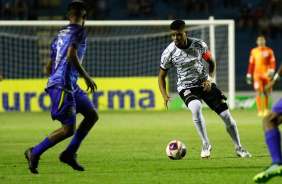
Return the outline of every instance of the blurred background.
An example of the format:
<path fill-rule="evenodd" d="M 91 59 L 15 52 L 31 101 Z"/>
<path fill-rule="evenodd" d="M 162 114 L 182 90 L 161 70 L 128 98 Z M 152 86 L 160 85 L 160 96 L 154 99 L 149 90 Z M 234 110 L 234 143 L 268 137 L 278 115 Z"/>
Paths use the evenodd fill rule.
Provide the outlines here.
<path fill-rule="evenodd" d="M 252 85 L 246 85 L 246 77 L 249 61 L 249 57 L 251 49 L 257 46 L 256 39 L 259 34 L 265 35 L 267 46 L 273 49 L 276 60 L 276 66 L 279 66 L 282 59 L 282 52 L 280 52 L 280 46 L 282 39 L 282 0 L 85 0 L 88 10 L 87 20 L 172 20 L 176 19 L 191 20 L 208 20 L 211 15 L 217 20 L 228 19 L 233 19 L 235 22 L 235 71 L 236 79 L 235 84 L 236 95 L 247 94 L 255 95 Z M 139 38 L 131 45 L 122 46 L 123 50 L 119 50 L 121 46 L 117 45 L 126 41 L 117 39 L 110 40 L 110 44 L 106 41 L 97 53 L 93 50 L 86 53 L 86 58 L 100 63 L 99 67 L 96 62 L 94 68 L 91 63 L 85 66 L 93 77 L 99 77 L 149 76 L 157 76 L 160 58 L 162 51 L 172 39 L 168 36 L 165 40 L 159 43 L 157 48 L 146 48 L 152 42 L 161 40 L 157 38 L 152 39 L 148 37 L 144 41 Z M 0 71 L 6 79 L 39 78 L 47 77 L 43 70 L 48 53 L 48 46 L 54 36 L 57 32 L 58 28 L 39 28 L 29 27 L 27 28 L 17 27 L 0 27 L 2 34 L 2 43 L 7 46 L 0 48 L 0 55 L 12 60 L 8 62 L 0 61 Z M 0 9 L 1 20 L 66 20 L 66 8 L 70 0 L 1 0 Z M 100 27 L 98 31 L 94 28 L 88 30 L 89 47 L 94 47 L 99 44 L 102 40 L 95 40 L 95 37 L 101 37 L 109 35 L 114 37 L 127 36 L 144 33 L 148 31 L 144 28 L 130 31 L 116 27 L 104 29 Z M 28 53 L 27 56 L 18 56 L 8 53 L 7 49 L 14 50 L 6 40 L 7 36 L 11 38 L 9 42 L 19 44 L 21 49 L 18 53 Z M 105 50 L 110 47 L 117 52 L 113 54 L 119 54 L 119 58 L 109 58 Z M 161 29 L 149 30 L 150 34 L 156 34 L 168 31 L 166 27 Z M 216 53 L 218 62 L 225 62 L 227 59 L 220 59 L 220 53 L 225 46 L 223 45 L 221 49 L 217 49 Z M 282 84 L 280 83 L 275 87 L 274 94 L 279 98 L 279 90 L 282 90 Z M 175 81 L 170 82 L 170 91 L 175 92 L 176 90 Z M 6 64 L 17 62 L 18 58 L 26 58 L 25 61 L 20 61 L 17 66 Z M 137 70 L 139 62 L 138 59 L 142 61 L 143 72 Z M 29 35 L 29 37 L 15 38 L 11 33 L 19 35 Z M 36 36 L 47 37 L 38 41 L 38 38 L 32 37 L 36 30 Z M 150 54 L 150 57 L 145 59 L 140 51 Z M 108 66 L 114 63 L 114 69 L 107 70 Z M 128 57 L 124 57 L 127 50 L 131 50 L 131 52 Z M 29 63 L 25 65 L 26 69 L 21 70 L 23 63 Z M 139 46 L 136 50 L 132 51 L 131 48 L 133 44 L 133 47 Z M 126 68 L 122 67 L 125 63 L 136 62 L 133 64 L 126 64 Z M 29 46 L 33 48 L 27 51 L 23 50 Z M 226 30 L 219 34 L 226 34 Z M 34 67 L 38 64 L 40 69 Z M 40 48 L 43 44 L 45 48 Z M 197 35 L 191 34 L 192 37 Z"/>
<path fill-rule="evenodd" d="M 282 59 L 282 52 L 280 52 L 280 45 L 282 38 L 282 0 L 85 0 L 89 8 L 87 20 L 157 20 L 190 19 L 194 20 L 207 19 L 212 15 L 216 19 L 234 19 L 236 22 L 235 39 L 236 87 L 236 91 L 252 90 L 252 86 L 245 85 L 245 76 L 247 71 L 249 55 L 252 48 L 256 46 L 256 38 L 258 34 L 263 34 L 266 36 L 267 46 L 271 47 L 274 51 L 276 59 L 278 65 Z M 65 20 L 66 10 L 69 0 L 1 0 L 1 20 Z"/>

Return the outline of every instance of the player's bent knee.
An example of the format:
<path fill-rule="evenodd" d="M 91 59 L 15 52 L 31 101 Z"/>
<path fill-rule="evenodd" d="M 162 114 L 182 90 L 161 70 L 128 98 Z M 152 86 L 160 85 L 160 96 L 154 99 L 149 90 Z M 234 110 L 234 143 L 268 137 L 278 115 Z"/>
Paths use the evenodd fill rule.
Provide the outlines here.
<path fill-rule="evenodd" d="M 267 114 L 268 115 L 264 117 L 263 122 L 263 127 L 265 132 L 269 130 L 278 128 L 278 125 L 281 124 L 282 118 L 281 116 L 272 111 L 271 111 Z"/>
<path fill-rule="evenodd" d="M 94 108 L 90 110 L 91 112 L 90 118 L 94 121 L 94 123 L 98 121 L 99 117 L 99 116 L 96 110 Z"/>
<path fill-rule="evenodd" d="M 190 102 L 197 100 L 201 103 L 198 97 L 193 95 L 189 96 L 185 99 L 185 101 L 184 102 L 189 109 L 188 105 L 190 104 Z"/>
<path fill-rule="evenodd" d="M 200 101 L 197 99 L 195 99 L 191 101 L 187 104 L 187 106 L 192 112 L 193 114 L 193 111 L 200 111 L 202 109 L 202 105 Z"/>
<path fill-rule="evenodd" d="M 90 109 L 86 111 L 82 112 L 81 112 L 85 118 L 94 123 L 98 121 L 99 117 L 97 111 L 93 108 L 94 109 Z"/>
<path fill-rule="evenodd" d="M 278 115 L 272 111 L 270 111 L 264 118 L 263 120 L 263 124 L 271 124 L 275 123 L 276 124 L 278 117 Z"/>

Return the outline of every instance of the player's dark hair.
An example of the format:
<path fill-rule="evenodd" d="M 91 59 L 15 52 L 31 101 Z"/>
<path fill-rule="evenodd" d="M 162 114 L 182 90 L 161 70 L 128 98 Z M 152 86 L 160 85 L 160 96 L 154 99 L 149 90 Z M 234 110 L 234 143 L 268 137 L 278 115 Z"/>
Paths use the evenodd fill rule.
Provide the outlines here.
<path fill-rule="evenodd" d="M 76 1 L 72 1 L 68 6 L 68 11 L 67 16 L 74 16 L 85 19 L 86 18 L 86 14 L 87 8 L 85 4 L 82 1 L 78 0 L 74 0 Z"/>
<path fill-rule="evenodd" d="M 170 25 L 170 30 L 180 30 L 186 27 L 186 25 L 184 21 L 182 20 L 174 20 Z"/>

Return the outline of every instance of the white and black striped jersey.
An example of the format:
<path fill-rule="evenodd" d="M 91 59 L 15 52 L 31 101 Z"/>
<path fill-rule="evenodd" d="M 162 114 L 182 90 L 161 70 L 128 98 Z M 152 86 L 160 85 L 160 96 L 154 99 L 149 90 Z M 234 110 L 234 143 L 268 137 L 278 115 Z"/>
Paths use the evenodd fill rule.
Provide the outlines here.
<path fill-rule="evenodd" d="M 204 81 L 207 80 L 208 75 L 202 62 L 202 58 L 207 59 L 210 57 L 210 53 L 208 49 L 207 45 L 203 40 L 195 38 L 188 37 L 188 39 L 191 44 L 188 48 L 184 49 L 180 49 L 176 46 L 174 42 L 173 42 L 166 48 L 162 54 L 161 59 L 160 67 L 164 70 L 168 70 L 170 68 L 175 68 L 177 75 L 177 88 L 178 92 L 186 88 L 190 88 L 194 87 L 201 86 Z"/>

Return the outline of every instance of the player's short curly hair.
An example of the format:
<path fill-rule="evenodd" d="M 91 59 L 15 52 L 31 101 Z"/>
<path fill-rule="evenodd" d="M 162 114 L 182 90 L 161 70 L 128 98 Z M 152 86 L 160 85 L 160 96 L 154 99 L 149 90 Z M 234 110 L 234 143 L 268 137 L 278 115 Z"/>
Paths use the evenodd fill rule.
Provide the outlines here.
<path fill-rule="evenodd" d="M 186 26 L 185 22 L 182 20 L 174 20 L 170 25 L 170 30 L 179 30 L 185 28 Z"/>
<path fill-rule="evenodd" d="M 79 0 L 75 0 L 70 3 L 69 3 L 68 7 L 68 11 L 67 16 L 75 16 L 81 18 L 85 18 L 86 16 L 87 9 L 86 5 L 81 1 Z"/>

